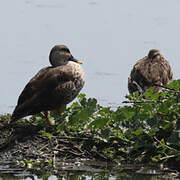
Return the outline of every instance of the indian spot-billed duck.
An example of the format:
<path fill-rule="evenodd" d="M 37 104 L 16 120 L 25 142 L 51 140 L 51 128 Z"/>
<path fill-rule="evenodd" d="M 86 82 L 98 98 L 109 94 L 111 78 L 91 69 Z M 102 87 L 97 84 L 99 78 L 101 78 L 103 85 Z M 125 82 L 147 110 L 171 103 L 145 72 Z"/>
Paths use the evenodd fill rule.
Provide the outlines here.
<path fill-rule="evenodd" d="M 131 94 L 136 91 L 139 91 L 140 93 L 144 93 L 146 90 L 155 85 L 160 85 L 164 86 L 166 85 L 173 80 L 173 73 L 171 68 L 168 62 L 159 50 L 155 49 L 151 49 L 148 54 L 149 55 L 137 61 L 132 70 L 131 71 L 130 76 L 128 79 L 128 89 Z M 156 86 L 154 90 L 154 93 L 158 92 L 161 88 L 157 86 Z"/>
<path fill-rule="evenodd" d="M 56 110 L 60 115 L 61 110 L 64 106 L 72 101 L 78 94 L 83 87 L 85 82 L 84 72 L 81 66 L 82 62 L 74 58 L 70 52 L 70 50 L 64 45 L 57 45 L 52 48 L 49 57 L 49 59 L 51 66 L 41 69 L 28 83 L 20 95 L 17 104 L 9 122 L 10 123 L 14 122 L 19 119 L 29 115 L 33 115 L 44 111 L 48 124 L 51 124 L 48 118 L 48 110 Z"/>

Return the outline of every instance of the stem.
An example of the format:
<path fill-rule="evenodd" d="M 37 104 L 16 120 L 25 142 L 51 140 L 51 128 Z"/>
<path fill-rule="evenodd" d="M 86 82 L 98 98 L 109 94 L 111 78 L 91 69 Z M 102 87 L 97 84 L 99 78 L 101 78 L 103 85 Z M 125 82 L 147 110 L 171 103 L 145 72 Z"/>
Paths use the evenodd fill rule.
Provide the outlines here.
<path fill-rule="evenodd" d="M 162 146 L 174 151 L 178 151 L 177 150 L 171 147 L 166 145 L 167 144 L 164 144 L 155 137 L 154 138 L 155 140 L 159 142 Z"/>
<path fill-rule="evenodd" d="M 178 93 L 180 93 L 180 91 L 178 90 L 173 89 L 175 88 L 170 88 L 162 85 L 154 84 L 154 86 L 163 88 L 168 90 L 171 91 Z"/>
<path fill-rule="evenodd" d="M 140 101 L 124 101 L 121 103 L 161 103 L 161 101 L 149 100 L 140 100 L 142 101 L 138 100 Z"/>

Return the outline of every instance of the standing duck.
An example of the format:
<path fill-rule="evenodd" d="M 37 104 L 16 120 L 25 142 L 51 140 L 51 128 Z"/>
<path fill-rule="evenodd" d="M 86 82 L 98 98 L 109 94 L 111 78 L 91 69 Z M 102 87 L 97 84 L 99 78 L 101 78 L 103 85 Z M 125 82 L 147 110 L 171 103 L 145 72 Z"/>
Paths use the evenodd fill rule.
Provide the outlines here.
<path fill-rule="evenodd" d="M 155 49 L 151 49 L 148 54 L 149 55 L 137 61 L 132 70 L 131 71 L 130 76 L 128 79 L 128 89 L 131 94 L 136 91 L 139 91 L 140 93 L 144 93 L 146 90 L 155 85 L 161 85 L 165 86 L 166 85 L 171 81 L 173 80 L 173 73 L 171 68 L 168 62 L 159 50 Z M 156 86 L 154 90 L 154 93 L 157 93 L 160 89 L 160 87 Z"/>
<path fill-rule="evenodd" d="M 29 115 L 33 115 L 42 112 L 44 112 L 48 124 L 51 124 L 48 118 L 48 110 L 56 110 L 60 115 L 61 110 L 64 106 L 72 101 L 78 94 L 83 87 L 85 82 L 84 72 L 81 66 L 82 62 L 74 58 L 70 52 L 70 50 L 64 45 L 57 45 L 52 48 L 49 57 L 49 59 L 51 66 L 41 69 L 28 83 L 20 95 L 17 104 L 9 122 L 9 124 L 19 119 Z"/>

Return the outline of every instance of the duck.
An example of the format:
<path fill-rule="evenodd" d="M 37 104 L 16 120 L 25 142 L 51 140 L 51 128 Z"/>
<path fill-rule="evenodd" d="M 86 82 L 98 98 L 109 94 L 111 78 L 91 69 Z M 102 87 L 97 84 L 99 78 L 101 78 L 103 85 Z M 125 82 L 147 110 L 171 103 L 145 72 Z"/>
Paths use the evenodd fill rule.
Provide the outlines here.
<path fill-rule="evenodd" d="M 160 91 L 161 87 L 162 86 L 166 86 L 169 82 L 173 81 L 173 72 L 171 67 L 169 63 L 159 49 L 152 49 L 148 51 L 148 55 L 141 59 L 136 62 L 132 69 L 129 77 L 128 78 L 128 89 L 130 94 L 132 94 L 136 91 L 137 91 L 142 94 L 148 89 L 154 86 L 155 86 L 153 93 L 156 93 Z"/>
<path fill-rule="evenodd" d="M 44 112 L 45 117 L 48 124 L 51 125 L 51 123 L 48 117 L 48 111 L 55 110 L 60 115 L 64 107 L 75 99 L 83 87 L 85 82 L 85 74 L 81 65 L 82 61 L 75 59 L 72 55 L 68 47 L 64 45 L 55 45 L 51 50 L 49 56 L 49 61 L 51 65 L 40 70 L 27 84 L 24 88 L 19 97 L 16 106 L 8 123 L 10 124 L 20 119 L 30 115 L 34 115 L 39 113 Z"/>

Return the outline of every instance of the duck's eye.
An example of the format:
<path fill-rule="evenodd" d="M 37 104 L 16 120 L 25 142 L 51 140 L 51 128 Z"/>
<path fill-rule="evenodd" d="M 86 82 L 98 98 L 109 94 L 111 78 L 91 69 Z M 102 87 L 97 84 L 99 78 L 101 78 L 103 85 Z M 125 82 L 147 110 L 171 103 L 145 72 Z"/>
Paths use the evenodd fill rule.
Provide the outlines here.
<path fill-rule="evenodd" d="M 69 49 L 65 48 L 63 48 L 60 50 L 68 53 L 70 53 Z"/>

